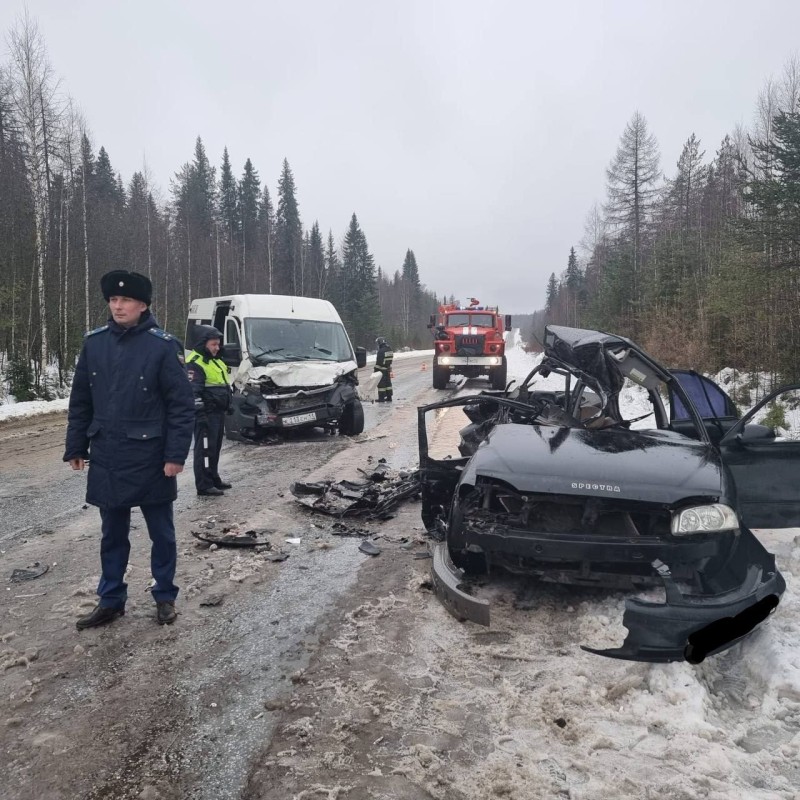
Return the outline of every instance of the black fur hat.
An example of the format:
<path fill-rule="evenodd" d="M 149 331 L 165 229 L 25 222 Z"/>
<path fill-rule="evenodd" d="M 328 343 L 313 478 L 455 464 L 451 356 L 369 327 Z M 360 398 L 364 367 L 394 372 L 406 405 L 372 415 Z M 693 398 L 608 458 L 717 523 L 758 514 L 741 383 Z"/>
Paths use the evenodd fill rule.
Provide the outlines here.
<path fill-rule="evenodd" d="M 111 296 L 121 296 L 135 299 L 150 305 L 152 298 L 152 283 L 146 276 L 139 273 L 122 270 L 114 270 L 102 276 L 100 283 L 104 299 L 108 302 Z"/>

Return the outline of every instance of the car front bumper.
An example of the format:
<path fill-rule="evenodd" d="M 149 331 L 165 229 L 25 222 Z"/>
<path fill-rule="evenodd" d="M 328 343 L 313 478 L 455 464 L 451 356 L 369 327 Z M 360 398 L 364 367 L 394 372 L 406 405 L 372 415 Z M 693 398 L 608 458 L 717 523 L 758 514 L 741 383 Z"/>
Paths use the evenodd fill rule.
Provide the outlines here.
<path fill-rule="evenodd" d="M 486 356 L 459 356 L 439 355 L 437 358 L 437 366 L 446 367 L 478 366 L 489 367 L 499 367 L 502 363 L 502 354 L 498 355 Z"/>
<path fill-rule="evenodd" d="M 635 598 L 627 598 L 622 622 L 628 633 L 621 647 L 607 649 L 583 648 L 589 652 L 613 658 L 649 662 L 687 661 L 696 663 L 731 646 L 746 636 L 765 619 L 777 605 L 785 589 L 785 581 L 776 567 L 774 558 L 746 528 L 739 534 L 739 540 L 730 560 L 715 578 L 718 590 L 713 593 L 701 594 L 685 593 L 673 577 L 667 563 L 655 557 L 651 563 L 654 573 L 662 581 L 666 594 L 665 603 L 650 602 Z M 465 585 L 463 572 L 452 564 L 445 541 L 434 546 L 432 565 L 433 580 L 437 595 L 454 616 L 488 626 L 490 618 L 488 602 L 472 594 L 472 587 Z"/>

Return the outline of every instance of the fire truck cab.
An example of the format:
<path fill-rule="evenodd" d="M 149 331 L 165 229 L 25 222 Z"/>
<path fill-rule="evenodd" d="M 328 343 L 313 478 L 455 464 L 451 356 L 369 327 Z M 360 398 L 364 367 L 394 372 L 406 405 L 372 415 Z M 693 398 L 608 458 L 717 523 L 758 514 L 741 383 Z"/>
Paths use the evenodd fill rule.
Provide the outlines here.
<path fill-rule="evenodd" d="M 471 378 L 486 375 L 490 378 L 493 389 L 504 389 L 507 381 L 507 360 L 505 354 L 504 331 L 511 331 L 511 315 L 501 316 L 497 307 L 480 305 L 479 299 L 471 298 L 468 306 L 464 307 L 459 303 L 440 305 L 437 314 L 431 316 L 428 326 L 434 334 L 433 388 L 445 389 L 452 374 L 461 374 Z"/>

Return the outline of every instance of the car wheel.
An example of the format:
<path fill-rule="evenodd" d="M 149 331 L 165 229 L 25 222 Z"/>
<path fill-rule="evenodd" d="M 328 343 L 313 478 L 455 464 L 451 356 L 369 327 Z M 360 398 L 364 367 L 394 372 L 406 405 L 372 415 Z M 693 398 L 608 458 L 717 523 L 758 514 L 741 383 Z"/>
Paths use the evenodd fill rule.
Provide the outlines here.
<path fill-rule="evenodd" d="M 364 429 L 364 415 L 362 403 L 357 399 L 345 404 L 339 424 L 339 431 L 341 435 L 353 436 L 362 433 Z"/>
<path fill-rule="evenodd" d="M 505 389 L 507 382 L 507 360 L 506 356 L 503 356 L 501 366 L 492 370 L 491 377 L 492 388 L 495 390 L 501 390 Z"/>
<path fill-rule="evenodd" d="M 433 389 L 446 389 L 449 379 L 449 369 L 441 367 L 433 366 Z"/>

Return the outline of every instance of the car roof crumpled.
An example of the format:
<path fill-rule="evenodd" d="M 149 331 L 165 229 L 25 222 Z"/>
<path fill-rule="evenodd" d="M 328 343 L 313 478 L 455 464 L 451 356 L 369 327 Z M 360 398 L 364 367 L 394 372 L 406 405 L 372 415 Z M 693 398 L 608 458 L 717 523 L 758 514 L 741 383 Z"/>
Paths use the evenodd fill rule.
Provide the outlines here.
<path fill-rule="evenodd" d="M 545 354 L 579 370 L 594 378 L 607 392 L 616 393 L 623 387 L 624 378 L 620 371 L 619 366 L 611 351 L 636 346 L 626 338 L 592 330 L 582 329 L 553 325 L 548 325 L 545 329 Z"/>

